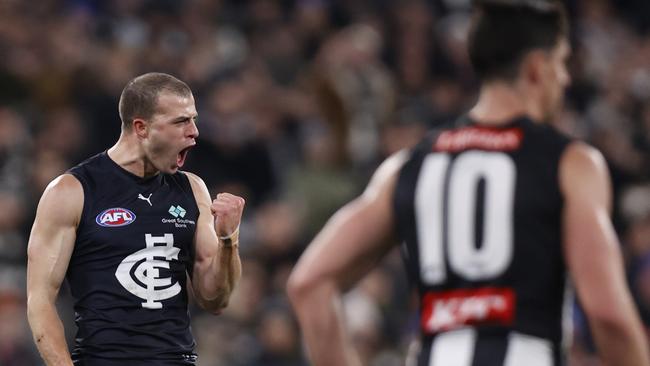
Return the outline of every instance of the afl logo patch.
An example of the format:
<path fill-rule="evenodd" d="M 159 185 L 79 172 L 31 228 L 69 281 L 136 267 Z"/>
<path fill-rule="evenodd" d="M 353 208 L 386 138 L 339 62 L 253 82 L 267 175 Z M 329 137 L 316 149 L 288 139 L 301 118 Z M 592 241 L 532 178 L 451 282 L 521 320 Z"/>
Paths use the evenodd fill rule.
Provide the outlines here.
<path fill-rule="evenodd" d="M 101 226 L 108 227 L 116 227 L 125 226 L 130 224 L 134 222 L 136 218 L 135 214 L 129 210 L 122 208 L 110 208 L 100 213 L 96 218 L 96 223 Z"/>

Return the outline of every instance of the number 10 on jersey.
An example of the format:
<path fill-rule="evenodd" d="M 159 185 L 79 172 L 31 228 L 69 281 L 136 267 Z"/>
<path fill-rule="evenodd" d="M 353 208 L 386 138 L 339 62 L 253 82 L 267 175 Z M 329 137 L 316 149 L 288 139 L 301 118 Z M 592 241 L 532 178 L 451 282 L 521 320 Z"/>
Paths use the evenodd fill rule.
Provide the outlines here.
<path fill-rule="evenodd" d="M 450 271 L 470 281 L 489 280 L 502 274 L 508 267 L 512 259 L 513 249 L 513 216 L 516 173 L 515 164 L 507 154 L 497 152 L 469 151 L 460 154 L 454 159 L 447 153 L 434 153 L 426 157 L 421 168 L 415 194 L 415 209 L 419 250 L 420 274 L 422 281 L 428 285 L 439 285 L 447 279 L 445 260 L 445 251 Z M 481 181 L 485 182 L 482 223 L 475 222 L 479 187 Z M 482 243 L 476 243 L 475 234 L 476 230 L 482 230 Z"/>

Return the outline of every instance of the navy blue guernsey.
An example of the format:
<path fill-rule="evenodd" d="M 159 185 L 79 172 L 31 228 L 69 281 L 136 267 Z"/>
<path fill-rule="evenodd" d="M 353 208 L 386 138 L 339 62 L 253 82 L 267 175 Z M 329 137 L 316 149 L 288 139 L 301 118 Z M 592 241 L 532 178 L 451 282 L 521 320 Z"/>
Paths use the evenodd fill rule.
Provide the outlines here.
<path fill-rule="evenodd" d="M 76 241 L 66 276 L 75 302 L 74 307 L 78 331 L 72 355 L 75 365 L 107 366 L 120 365 L 192 365 L 196 357 L 194 352 L 195 342 L 191 332 L 188 310 L 187 277 L 192 274 L 194 251 L 193 242 L 198 213 L 198 208 L 187 176 L 183 173 L 161 174 L 145 179 L 130 173 L 111 160 L 104 151 L 68 171 L 81 182 L 84 193 L 83 211 L 76 235 Z"/>
<path fill-rule="evenodd" d="M 420 297 L 421 348 L 417 360 L 418 366 L 443 366 L 448 364 L 474 366 L 532 365 L 555 366 L 563 364 L 563 313 L 566 297 L 566 272 L 562 248 L 562 216 L 563 200 L 559 185 L 558 169 L 561 157 L 571 140 L 550 127 L 522 117 L 498 127 L 484 127 L 464 117 L 449 125 L 433 131 L 415 147 L 399 174 L 394 199 L 398 235 L 404 243 L 403 254 L 410 281 L 418 290 Z"/>

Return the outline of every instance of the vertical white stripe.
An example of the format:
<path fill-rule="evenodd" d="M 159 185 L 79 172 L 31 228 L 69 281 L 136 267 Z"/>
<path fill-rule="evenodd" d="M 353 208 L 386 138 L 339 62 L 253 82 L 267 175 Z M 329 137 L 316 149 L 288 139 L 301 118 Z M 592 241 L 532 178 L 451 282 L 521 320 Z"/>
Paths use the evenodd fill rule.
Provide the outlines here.
<path fill-rule="evenodd" d="M 509 337 L 504 366 L 519 366 L 523 365 L 530 366 L 553 366 L 553 358 L 552 345 L 550 341 L 545 339 L 519 333 L 512 332 Z"/>
<path fill-rule="evenodd" d="M 471 366 L 474 354 L 474 350 L 476 342 L 476 331 L 472 328 L 466 328 L 438 334 L 432 344 L 431 357 L 430 355 L 429 366 Z"/>

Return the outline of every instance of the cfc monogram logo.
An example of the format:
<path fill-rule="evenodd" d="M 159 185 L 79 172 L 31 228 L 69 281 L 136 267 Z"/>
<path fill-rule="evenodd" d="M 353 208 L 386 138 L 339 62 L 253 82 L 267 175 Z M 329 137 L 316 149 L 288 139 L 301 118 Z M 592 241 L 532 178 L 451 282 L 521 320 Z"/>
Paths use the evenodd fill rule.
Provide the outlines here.
<path fill-rule="evenodd" d="M 146 301 L 142 303 L 142 308 L 159 309 L 163 307 L 160 301 L 174 297 L 182 290 L 178 282 L 173 283 L 170 277 L 160 278 L 160 269 L 170 269 L 170 260 L 177 260 L 180 249 L 173 246 L 174 239 L 172 234 L 164 234 L 164 236 L 155 236 L 145 234 L 146 248 L 132 254 L 125 258 L 118 267 L 115 275 L 122 286 L 132 294 Z"/>

